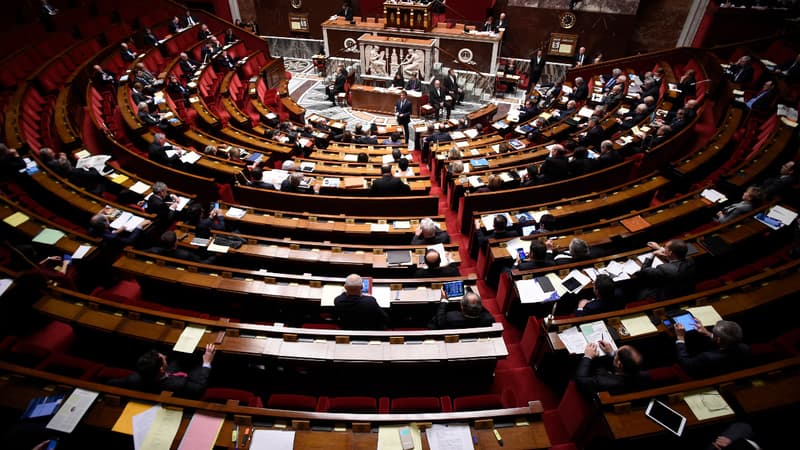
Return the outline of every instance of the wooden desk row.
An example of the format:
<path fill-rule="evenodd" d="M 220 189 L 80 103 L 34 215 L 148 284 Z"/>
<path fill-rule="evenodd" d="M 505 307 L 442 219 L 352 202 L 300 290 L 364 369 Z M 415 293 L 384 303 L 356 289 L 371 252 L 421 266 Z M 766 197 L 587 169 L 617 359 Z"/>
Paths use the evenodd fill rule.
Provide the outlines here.
<path fill-rule="evenodd" d="M 543 409 L 540 402 L 534 401 L 524 407 L 454 413 L 400 414 L 363 414 L 302 412 L 217 404 L 173 397 L 170 393 L 151 394 L 108 386 L 0 362 L 1 377 L 0 382 L 0 406 L 22 412 L 32 398 L 53 394 L 53 386 L 61 386 L 58 390 L 67 391 L 74 387 L 100 393 L 100 398 L 91 407 L 79 425 L 79 430 L 90 432 L 94 430 L 108 432 L 116 422 L 128 401 L 144 402 L 182 410 L 224 415 L 225 421 L 218 435 L 215 447 L 231 448 L 232 443 L 230 437 L 235 425 L 244 427 L 266 422 L 285 424 L 295 431 L 294 448 L 365 449 L 377 448 L 378 434 L 371 432 L 373 426 L 419 422 L 424 429 L 434 423 L 470 423 L 472 433 L 478 440 L 478 449 L 500 449 L 493 433 L 494 422 L 521 420 L 520 425 L 502 429 L 503 441 L 511 448 L 545 449 L 551 446 L 541 416 Z M 177 445 L 189 425 L 190 415 L 185 414 L 173 444 Z M 312 426 L 325 426 L 330 431 L 313 431 Z M 332 425 L 343 426 L 344 432 L 332 431 Z"/>
<path fill-rule="evenodd" d="M 383 244 L 402 245 L 410 243 L 419 225 L 420 216 L 365 216 L 338 214 L 320 214 L 283 212 L 279 210 L 248 207 L 221 202 L 222 213 L 226 215 L 225 220 L 244 233 L 258 236 L 283 237 L 291 237 L 295 239 L 366 244 Z M 429 216 L 441 230 L 447 231 L 445 216 Z M 227 216 L 229 209 L 234 207 L 246 211 L 245 215 L 239 218 Z M 379 231 L 378 229 L 388 224 L 388 231 Z"/>
<path fill-rule="evenodd" d="M 252 325 L 237 327 L 233 324 L 153 311 L 59 290 L 58 297 L 46 295 L 34 304 L 35 309 L 56 319 L 133 339 L 152 341 L 165 346 L 174 346 L 186 325 L 203 327 L 207 330 L 198 344 L 198 350 L 205 348 L 206 344 L 213 343 L 220 352 L 246 356 L 255 359 L 262 357 L 283 359 L 336 362 L 360 362 L 382 365 L 402 364 L 407 362 L 426 363 L 456 363 L 462 360 L 493 360 L 506 357 L 508 353 L 502 337 L 502 326 L 498 324 L 474 330 L 450 330 L 435 332 L 418 331 L 407 335 L 403 332 L 351 332 L 346 330 L 313 330 L 275 326 Z"/>
<path fill-rule="evenodd" d="M 235 267 L 275 267 L 280 266 L 285 271 L 298 270 L 329 275 L 356 273 L 366 276 L 378 276 L 401 277 L 405 274 L 412 275 L 416 269 L 426 267 L 418 261 L 423 257 L 428 246 L 422 245 L 415 246 L 359 245 L 336 243 L 323 243 L 289 239 L 266 238 L 257 236 L 218 232 L 213 232 L 212 239 L 218 236 L 229 237 L 237 237 L 247 240 L 240 248 L 230 248 L 226 254 L 217 254 L 217 264 Z M 197 249 L 191 243 L 196 236 L 193 227 L 179 226 L 181 247 L 190 251 Z M 409 253 L 410 263 L 402 265 L 389 265 L 387 252 L 404 251 Z M 457 245 L 446 245 L 446 253 L 443 257 L 450 261 L 451 266 L 460 264 L 460 257 Z"/>

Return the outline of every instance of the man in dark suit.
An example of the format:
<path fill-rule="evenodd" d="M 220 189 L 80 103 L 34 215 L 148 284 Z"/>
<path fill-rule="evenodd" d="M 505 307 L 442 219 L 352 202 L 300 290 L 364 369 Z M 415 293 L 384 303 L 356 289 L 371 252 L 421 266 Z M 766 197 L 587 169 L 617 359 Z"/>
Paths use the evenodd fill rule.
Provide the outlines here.
<path fill-rule="evenodd" d="M 411 245 L 425 245 L 446 244 L 450 244 L 450 237 L 448 233 L 439 229 L 434 221 L 428 217 L 421 220 L 420 225 L 413 238 L 412 237 Z"/>
<path fill-rule="evenodd" d="M 703 342 L 697 344 L 704 345 L 708 350 L 690 356 L 686 344 L 686 332 L 684 326 L 679 323 L 675 323 L 676 347 L 678 362 L 683 370 L 693 377 L 701 378 L 714 376 L 746 368 L 750 362 L 750 348 L 741 342 L 743 335 L 741 327 L 735 322 L 724 320 L 718 321 L 714 326 L 713 332 L 708 331 L 699 320 L 695 319 L 697 333 Z"/>
<path fill-rule="evenodd" d="M 580 47 L 578 53 L 575 58 L 574 63 L 575 67 L 583 66 L 584 65 L 590 63 L 589 57 L 586 53 L 586 48 L 584 47 Z"/>
<path fill-rule="evenodd" d="M 199 42 L 200 41 L 210 38 L 212 35 L 206 24 L 202 24 L 197 36 Z"/>
<path fill-rule="evenodd" d="M 94 65 L 93 67 L 94 71 L 92 75 L 92 82 L 97 88 L 106 87 L 112 87 L 116 89 L 118 86 L 118 82 L 116 79 L 115 75 L 111 72 L 102 68 L 100 65 Z"/>
<path fill-rule="evenodd" d="M 519 260 L 517 267 L 518 270 L 529 270 L 552 266 L 554 263 L 547 252 L 547 248 L 544 242 L 539 239 L 533 239 L 531 242 L 528 254 L 525 260 Z"/>
<path fill-rule="evenodd" d="M 120 53 L 121 57 L 124 62 L 131 62 L 135 60 L 137 56 L 137 54 L 129 49 L 128 44 L 124 42 L 120 44 Z"/>
<path fill-rule="evenodd" d="M 593 288 L 594 298 L 590 300 L 588 299 L 583 299 L 579 301 L 575 314 L 577 316 L 591 315 L 619 309 L 623 306 L 616 297 L 615 292 L 615 287 L 613 279 L 608 275 L 604 274 L 600 274 L 595 279 Z"/>
<path fill-rule="evenodd" d="M 588 87 L 585 81 L 582 77 L 578 77 L 575 79 L 575 83 L 573 91 L 568 97 L 570 99 L 575 100 L 579 102 L 587 99 L 588 95 Z"/>
<path fill-rule="evenodd" d="M 482 305 L 481 299 L 479 295 L 472 291 L 466 292 L 460 303 L 460 309 L 448 311 L 449 303 L 446 296 L 443 299 L 436 314 L 429 324 L 429 328 L 436 329 L 452 329 L 478 327 L 487 327 L 492 325 L 495 321 L 493 316 Z"/>
<path fill-rule="evenodd" d="M 417 269 L 414 274 L 414 278 L 429 278 L 434 277 L 439 278 L 454 277 L 458 277 L 460 273 L 458 268 L 449 264 L 443 267 L 441 266 L 442 258 L 438 251 L 431 248 L 427 250 L 424 260 L 427 267 Z"/>
<path fill-rule="evenodd" d="M 112 212 L 115 208 L 106 207 L 102 212 L 95 215 L 90 219 L 88 234 L 91 236 L 101 238 L 104 244 L 115 249 L 121 249 L 129 245 L 135 244 L 139 239 L 142 234 L 142 230 L 151 224 L 150 220 L 146 220 L 141 223 L 133 230 L 128 230 L 121 228 L 113 229 L 109 226 L 111 222 L 109 217 L 114 217 L 106 215 Z"/>
<path fill-rule="evenodd" d="M 183 28 L 188 28 L 193 26 L 199 23 L 199 22 L 196 17 L 192 15 L 191 11 L 187 10 L 183 18 Z"/>
<path fill-rule="evenodd" d="M 406 91 L 418 91 L 418 92 L 422 90 L 422 85 L 419 79 L 418 78 L 416 73 L 412 73 L 411 77 L 408 81 L 405 86 Z"/>
<path fill-rule="evenodd" d="M 639 298 L 652 298 L 659 300 L 677 297 L 691 293 L 694 287 L 694 274 L 695 270 L 694 263 L 691 259 L 687 258 L 688 246 L 683 240 L 673 239 L 664 246 L 661 246 L 655 242 L 648 242 L 648 246 L 655 250 L 653 256 L 646 258 L 640 271 L 633 275 L 641 284 Z M 652 267 L 655 255 L 666 260 L 656 267 Z"/>
<path fill-rule="evenodd" d="M 223 50 L 221 55 L 214 61 L 216 70 L 219 72 L 234 70 L 236 66 L 234 60 L 228 54 L 227 50 Z"/>
<path fill-rule="evenodd" d="M 593 395 L 598 392 L 607 391 L 614 393 L 622 393 L 644 388 L 649 384 L 649 378 L 646 372 L 640 370 L 642 358 L 641 354 L 634 347 L 627 345 L 621 347 L 615 352 L 610 344 L 604 341 L 600 341 L 587 344 L 584 355 L 576 371 L 576 384 L 581 391 L 588 395 Z M 605 356 L 598 357 L 598 346 L 605 352 Z"/>
<path fill-rule="evenodd" d="M 345 1 L 342 6 L 340 10 L 337 14 L 338 16 L 343 17 L 348 21 L 352 21 L 354 16 L 353 9 L 349 1 Z"/>
<path fill-rule="evenodd" d="M 193 77 L 194 72 L 198 69 L 200 64 L 195 61 L 190 59 L 186 53 L 181 53 L 179 65 L 181 69 L 183 78 L 190 79 Z"/>
<path fill-rule="evenodd" d="M 145 45 L 151 47 L 155 47 L 159 46 L 159 40 L 158 38 L 149 27 L 145 27 L 143 35 L 143 41 Z"/>
<path fill-rule="evenodd" d="M 164 120 L 162 120 L 161 115 L 157 112 L 150 112 L 150 107 L 147 102 L 141 102 L 137 104 L 137 116 L 144 125 L 148 127 L 156 126 L 162 129 L 166 129 L 169 127 L 168 123 Z"/>
<path fill-rule="evenodd" d="M 214 258 L 213 256 L 207 259 L 194 252 L 178 247 L 178 242 L 176 233 L 172 230 L 167 230 L 160 236 L 159 246 L 148 249 L 148 252 L 182 260 L 201 263 L 212 263 Z"/>
<path fill-rule="evenodd" d="M 410 118 L 412 110 L 411 103 L 407 98 L 407 94 L 405 90 L 400 92 L 400 97 L 395 106 L 396 117 L 399 125 L 403 127 L 406 143 L 409 139 L 409 131 L 408 127 L 411 119 Z"/>
<path fill-rule="evenodd" d="M 595 116 L 592 116 L 587 123 L 585 134 L 579 139 L 578 145 L 595 148 L 595 149 L 599 147 L 605 136 L 605 131 L 599 123 L 599 119 Z"/>
<path fill-rule="evenodd" d="M 751 58 L 748 56 L 741 56 L 737 62 L 729 67 L 728 72 L 731 79 L 734 83 L 749 83 L 753 80 L 754 72 L 751 62 Z"/>
<path fill-rule="evenodd" d="M 162 133 L 156 133 L 153 140 L 148 149 L 148 155 L 149 159 L 164 165 L 171 165 L 179 161 L 180 156 L 177 152 L 171 156 L 167 156 L 167 150 L 173 150 L 172 146 L 166 142 L 166 136 Z"/>
<path fill-rule="evenodd" d="M 205 391 L 211 370 L 211 365 L 215 355 L 215 348 L 214 344 L 208 344 L 202 358 L 202 365 L 187 372 L 182 371 L 176 363 L 168 363 L 166 356 L 156 350 L 152 350 L 142 355 L 137 362 L 136 372 L 126 378 L 111 380 L 109 384 L 120 387 L 131 389 L 143 390 L 156 393 L 163 391 L 171 391 L 175 396 L 194 398 L 200 398 Z"/>
<path fill-rule="evenodd" d="M 175 34 L 181 31 L 183 28 L 181 25 L 180 19 L 176 16 L 174 16 L 168 25 L 168 30 L 170 35 Z"/>
<path fill-rule="evenodd" d="M 352 330 L 383 330 L 387 328 L 389 320 L 385 311 L 378 305 L 377 301 L 374 297 L 362 294 L 362 277 L 356 274 L 350 274 L 345 280 L 344 288 L 345 292 L 341 294 L 334 299 L 334 306 L 341 325 L 343 329 Z"/>
<path fill-rule="evenodd" d="M 434 110 L 436 122 L 440 120 L 440 111 L 443 106 L 446 110 L 446 118 L 449 119 L 452 106 L 453 105 L 445 101 L 445 93 L 441 86 L 440 80 L 436 79 L 431 87 L 429 94 L 429 101 Z"/>
<path fill-rule="evenodd" d="M 550 156 L 545 159 L 540 168 L 540 182 L 547 183 L 561 180 L 567 178 L 569 174 L 569 161 L 566 156 L 564 147 L 556 143 L 550 152 Z"/>
<path fill-rule="evenodd" d="M 407 195 L 410 191 L 410 187 L 399 178 L 393 176 L 391 166 L 387 165 L 383 165 L 381 168 L 381 178 L 377 179 L 373 181 L 370 189 L 370 193 L 375 196 L 396 196 Z"/>
<path fill-rule="evenodd" d="M 260 167 L 256 167 L 250 170 L 250 177 L 251 179 L 250 186 L 256 187 L 264 189 L 275 190 L 274 184 L 263 182 L 263 171 Z"/>
<path fill-rule="evenodd" d="M 501 12 L 495 25 L 494 31 L 499 33 L 500 29 L 502 29 L 507 32 L 508 32 L 509 24 L 508 19 L 505 12 Z"/>
<path fill-rule="evenodd" d="M 495 32 L 496 28 L 494 23 L 494 19 L 492 16 L 488 16 L 485 21 L 480 30 L 480 31 L 487 32 Z"/>
<path fill-rule="evenodd" d="M 529 80 L 531 89 L 537 84 L 540 79 L 543 72 L 546 66 L 546 63 L 542 49 L 537 49 L 535 55 L 531 59 L 529 69 Z"/>
<path fill-rule="evenodd" d="M 347 79 L 347 75 L 343 66 L 338 66 L 336 72 L 335 77 L 332 84 L 326 88 L 329 100 L 332 102 L 333 106 L 336 106 L 336 96 L 341 92 L 345 92 L 345 86 Z"/>
<path fill-rule="evenodd" d="M 463 90 L 459 87 L 454 69 L 449 69 L 447 77 L 445 77 L 444 82 L 444 86 L 446 93 L 452 97 L 456 104 L 461 104 L 465 95 Z"/>
<path fill-rule="evenodd" d="M 766 179 L 762 184 L 762 191 L 765 196 L 769 198 L 774 196 L 778 196 L 789 190 L 795 182 L 795 175 L 794 173 L 795 161 L 788 161 L 781 166 L 779 176 Z"/>
<path fill-rule="evenodd" d="M 152 191 L 152 195 L 147 199 L 146 204 L 145 211 L 150 214 L 155 214 L 162 223 L 170 221 L 174 218 L 176 211 L 172 207 L 177 204 L 178 198 L 172 194 L 169 193 L 167 185 L 160 181 L 153 184 Z"/>

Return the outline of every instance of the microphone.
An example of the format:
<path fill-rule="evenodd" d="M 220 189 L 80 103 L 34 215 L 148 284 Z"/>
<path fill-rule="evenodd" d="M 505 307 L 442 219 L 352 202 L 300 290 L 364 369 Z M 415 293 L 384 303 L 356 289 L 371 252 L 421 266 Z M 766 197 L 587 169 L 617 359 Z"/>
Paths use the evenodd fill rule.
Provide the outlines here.
<path fill-rule="evenodd" d="M 714 81 L 710 79 L 706 79 L 704 80 L 697 81 L 692 85 L 696 85 L 700 83 L 704 83 Z"/>

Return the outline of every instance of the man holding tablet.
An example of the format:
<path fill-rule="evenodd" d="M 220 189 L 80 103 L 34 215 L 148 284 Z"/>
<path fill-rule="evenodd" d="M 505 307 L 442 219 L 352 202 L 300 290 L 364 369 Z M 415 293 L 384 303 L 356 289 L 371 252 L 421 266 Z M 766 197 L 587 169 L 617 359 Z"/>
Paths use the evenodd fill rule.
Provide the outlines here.
<path fill-rule="evenodd" d="M 429 328 L 436 329 L 455 329 L 460 328 L 483 327 L 491 326 L 495 321 L 493 316 L 483 307 L 480 296 L 476 293 L 472 291 L 465 292 L 460 302 L 460 309 L 456 310 L 448 311 L 448 292 L 455 292 L 458 290 L 449 285 L 447 290 L 443 289 L 442 296 L 442 301 L 436 314 L 429 324 Z M 463 292 L 463 285 L 460 291 Z"/>
<path fill-rule="evenodd" d="M 705 328 L 698 319 L 694 319 L 696 331 L 706 347 L 712 350 L 703 351 L 692 356 L 689 354 L 685 340 L 686 327 L 677 320 L 675 326 L 677 358 L 680 365 L 690 376 L 698 378 L 709 377 L 741 369 L 748 366 L 750 355 L 749 347 L 741 342 L 743 335 L 741 327 L 735 322 L 724 320 L 718 321 L 714 327 L 712 332 Z"/>

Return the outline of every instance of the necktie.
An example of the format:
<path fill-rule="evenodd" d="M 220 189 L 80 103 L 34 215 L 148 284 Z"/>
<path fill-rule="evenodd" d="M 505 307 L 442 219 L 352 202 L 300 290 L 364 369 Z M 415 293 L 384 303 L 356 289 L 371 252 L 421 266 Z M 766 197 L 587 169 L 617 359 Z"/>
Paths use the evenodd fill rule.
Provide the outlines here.
<path fill-rule="evenodd" d="M 179 372 L 175 372 L 169 373 L 167 375 L 168 377 L 172 376 L 173 377 L 180 377 L 184 378 L 188 377 L 188 374 L 185 372 L 177 371 Z"/>

